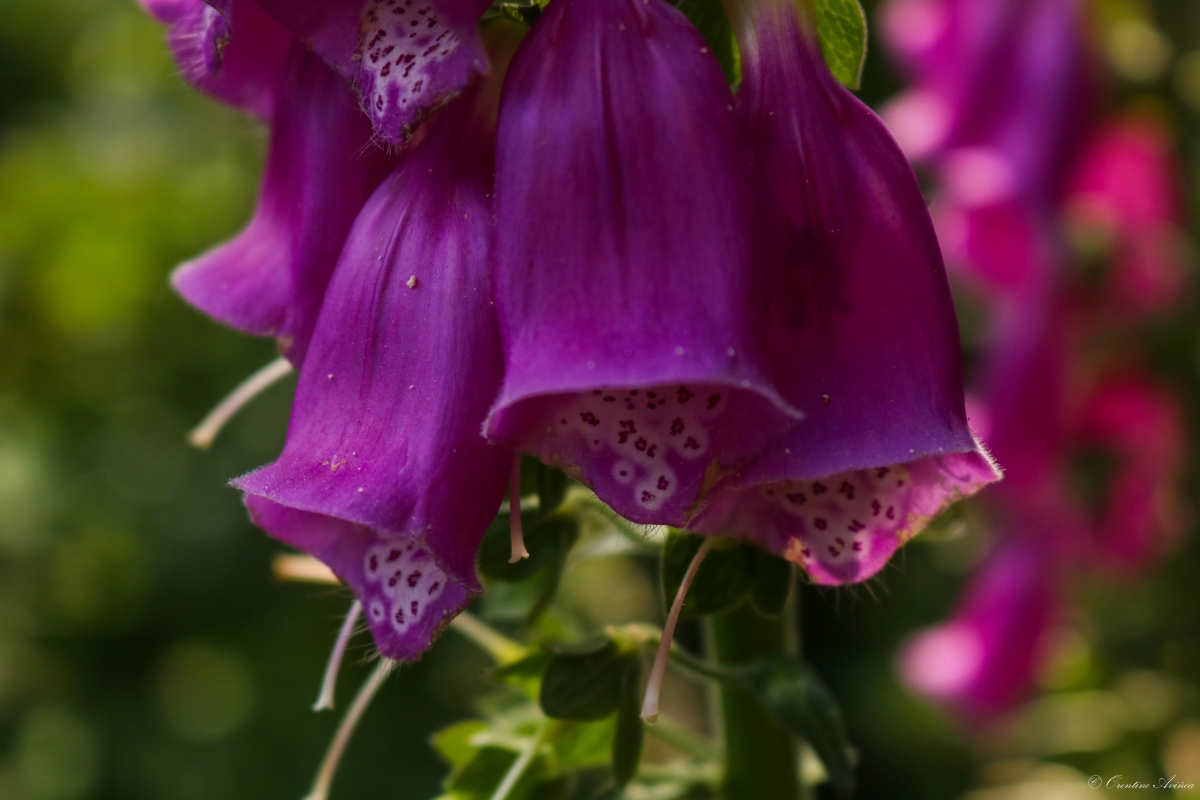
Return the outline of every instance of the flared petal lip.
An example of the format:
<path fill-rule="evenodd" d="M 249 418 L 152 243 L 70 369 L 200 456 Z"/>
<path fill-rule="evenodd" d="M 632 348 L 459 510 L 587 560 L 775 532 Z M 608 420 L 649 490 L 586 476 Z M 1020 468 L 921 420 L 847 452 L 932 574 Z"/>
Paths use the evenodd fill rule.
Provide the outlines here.
<path fill-rule="evenodd" d="M 497 443 L 498 416 L 508 412 L 520 403 L 592 391 L 598 388 L 625 390 L 676 384 L 699 384 L 723 387 L 757 394 L 772 404 L 783 416 L 799 422 L 805 419 L 805 414 L 787 402 L 774 387 L 753 381 L 748 378 L 737 380 L 731 378 L 701 374 L 697 375 L 671 375 L 641 380 L 589 381 L 563 381 L 559 386 L 534 393 L 522 393 L 502 390 L 501 395 L 491 409 L 481 428 L 481 434 L 490 441 Z M 595 362 L 588 362 L 589 366 Z"/>
<path fill-rule="evenodd" d="M 270 464 L 230 480 L 229 485 L 248 495 L 258 496 L 284 507 L 338 519 L 373 530 L 396 536 L 410 537 L 416 540 L 430 555 L 437 567 L 464 586 L 473 595 L 481 593 L 484 588 L 477 575 L 464 576 L 447 569 L 427 543 L 426 538 L 431 528 L 398 530 L 394 528 L 385 526 L 363 514 L 344 509 L 332 510 L 321 503 L 286 501 L 277 496 L 272 485 L 254 479 L 270 468 Z"/>

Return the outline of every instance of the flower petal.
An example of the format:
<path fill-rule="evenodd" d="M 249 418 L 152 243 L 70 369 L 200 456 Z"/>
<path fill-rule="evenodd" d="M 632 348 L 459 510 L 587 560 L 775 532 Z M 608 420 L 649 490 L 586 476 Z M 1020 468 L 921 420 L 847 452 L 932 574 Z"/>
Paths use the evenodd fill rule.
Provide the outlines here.
<path fill-rule="evenodd" d="M 199 90 L 267 121 L 272 117 L 292 38 L 290 33 L 249 0 L 232 0 L 205 2 L 201 0 L 139 0 L 148 12 L 161 22 L 170 26 L 167 38 L 183 77 Z"/>
<path fill-rule="evenodd" d="M 379 136 L 391 143 L 401 144 L 425 118 L 462 90 L 474 74 L 486 72 L 489 64 L 477 31 L 480 17 L 490 4 L 485 0 L 256 0 L 263 8 L 314 48 L 315 52 L 353 85 Z"/>
<path fill-rule="evenodd" d="M 355 215 L 396 160 L 371 144 L 371 129 L 344 83 L 300 43 L 293 44 L 277 110 L 258 208 L 249 225 L 236 238 L 179 267 L 171 281 L 190 304 L 219 320 L 250 334 L 279 337 L 282 352 L 297 366 L 303 360 L 327 284 Z"/>
<path fill-rule="evenodd" d="M 1138 375 L 1109 376 L 1091 392 L 1079 414 L 1077 435 L 1085 449 L 1101 448 L 1117 458 L 1110 484 L 1102 487 L 1095 542 L 1100 558 L 1123 572 L 1142 568 L 1182 533 L 1185 513 L 1179 504 L 1176 487 L 1184 457 L 1181 444 L 1186 440 L 1186 430 L 1178 400 L 1171 392 Z"/>
<path fill-rule="evenodd" d="M 270 533 L 323 559 L 358 593 L 381 650 L 389 657 L 409 660 L 425 649 L 446 615 L 456 613 L 480 587 L 473 564 L 478 544 L 504 496 L 512 453 L 487 443 L 478 433 L 488 405 L 499 386 L 503 363 L 490 292 L 491 181 L 497 80 L 487 80 L 445 110 L 413 152 L 380 187 L 360 214 L 328 291 L 309 355 L 302 369 L 287 444 L 279 460 L 234 482 L 249 495 L 249 506 Z"/>
<path fill-rule="evenodd" d="M 738 535 L 799 563 L 820 584 L 867 579 L 939 510 L 1000 476 L 972 437 L 966 421 L 956 319 L 936 238 L 914 175 L 880 120 L 829 74 L 811 28 L 805 30 L 789 3 L 750 2 L 735 22 L 742 45 L 743 83 L 738 98 L 739 112 L 747 124 L 763 184 L 773 207 L 781 239 L 774 269 L 770 343 L 775 373 L 785 397 L 806 415 L 805 421 L 777 437 L 722 485 L 727 490 L 690 525 L 697 531 Z"/>
<path fill-rule="evenodd" d="M 982 722 L 1011 708 L 1028 694 L 1048 653 L 1048 634 L 1061 612 L 1054 564 L 1046 559 L 1033 539 L 1015 536 L 1004 543 L 972 578 L 957 611 L 948 621 L 921 632 L 908 641 L 899 657 L 901 679 L 912 689 L 952 707 L 969 719 Z"/>
<path fill-rule="evenodd" d="M 766 435 L 792 423 L 795 414 L 780 400 L 761 365 L 764 288 L 755 254 L 757 232 L 744 145 L 736 128 L 728 86 L 706 44 L 682 14 L 661 0 L 554 0 L 536 24 L 514 62 L 506 85 L 497 144 L 497 297 L 507 361 L 505 384 L 486 425 L 487 436 L 573 471 L 619 513 L 633 521 L 681 524 L 707 481 L 749 456 Z"/>

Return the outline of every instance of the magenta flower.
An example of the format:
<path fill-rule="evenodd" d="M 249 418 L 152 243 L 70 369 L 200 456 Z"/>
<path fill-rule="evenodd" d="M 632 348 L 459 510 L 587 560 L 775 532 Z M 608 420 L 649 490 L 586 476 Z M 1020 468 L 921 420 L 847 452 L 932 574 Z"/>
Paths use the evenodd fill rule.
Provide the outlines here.
<path fill-rule="evenodd" d="M 1092 455 L 1103 454 L 1111 463 L 1107 484 L 1100 487 L 1098 502 L 1093 510 L 1093 540 L 1100 565 L 1118 573 L 1131 573 L 1143 569 L 1182 535 L 1184 515 L 1178 500 L 1177 483 L 1183 465 L 1186 428 L 1179 402 L 1172 392 L 1136 374 L 1117 374 L 1099 382 L 1078 412 L 1076 434 L 1079 448 Z"/>
<path fill-rule="evenodd" d="M 351 82 L 379 137 L 393 144 L 402 144 L 423 120 L 460 92 L 474 74 L 487 72 L 487 58 L 477 32 L 480 17 L 490 4 L 487 0 L 254 0 L 300 38 L 343 77 Z"/>
<path fill-rule="evenodd" d="M 1047 220 L 1054 210 L 1069 159 L 1089 115 L 1092 94 L 1081 33 L 1081 2 L 1069 0 L 892 0 L 882 14 L 884 34 L 915 76 L 915 86 L 885 107 L 882 114 L 909 157 L 931 166 L 941 182 L 933 214 L 949 264 L 986 289 L 1025 294 L 1045 287 L 1057 264 Z"/>
<path fill-rule="evenodd" d="M 299 382 L 286 446 L 278 461 L 233 482 L 245 492 L 254 521 L 276 537 L 325 561 L 356 592 L 381 653 L 393 659 L 414 659 L 480 587 L 473 563 L 480 539 L 503 499 L 512 454 L 489 444 L 478 434 L 489 404 L 499 388 L 503 363 L 491 298 L 491 183 L 496 106 L 503 64 L 495 64 L 490 80 L 478 83 L 432 122 L 422 141 L 378 189 L 359 215 L 330 285 Z"/>
<path fill-rule="evenodd" d="M 828 74 L 810 21 L 776 2 L 751 3 L 737 13 L 745 79 L 736 101 L 707 44 L 683 14 L 662 0 L 554 0 L 519 46 L 508 22 L 483 27 L 496 52 L 485 53 L 477 32 L 483 7 L 477 0 L 259 1 L 295 40 L 273 96 L 273 136 L 259 209 L 242 235 L 178 270 L 175 283 L 189 301 L 241 330 L 276 337 L 301 372 L 287 442 L 279 460 L 236 481 L 256 522 L 273 535 L 324 560 L 357 594 L 381 651 L 393 659 L 414 659 L 481 587 L 474 568 L 475 551 L 503 496 L 515 455 L 527 452 L 566 470 L 627 519 L 737 536 L 801 563 L 819 583 L 866 579 L 945 505 L 999 477 L 966 426 L 955 318 L 936 241 L 915 177 L 881 122 Z M 236 8 L 214 2 L 214 8 L 190 6 L 214 76 L 243 40 Z M 395 158 L 372 145 L 377 138 L 409 145 Z M 513 557 L 523 554 L 518 515 L 513 515 Z"/>
<path fill-rule="evenodd" d="M 272 122 L 272 138 L 258 207 L 249 225 L 236 238 L 181 266 L 173 276 L 173 285 L 191 304 L 224 323 L 252 334 L 277 337 L 281 350 L 294 365 L 302 362 L 330 276 L 357 212 L 396 160 L 371 144 L 371 128 L 359 110 L 351 92 L 335 74 L 298 42 L 289 55 Z"/>
<path fill-rule="evenodd" d="M 159 21 L 169 26 L 168 41 L 183 77 L 196 88 L 265 120 L 273 119 L 278 89 L 292 41 L 291 35 L 250 0 L 228 0 L 208 4 L 201 0 L 139 0 L 143 7 Z"/>
<path fill-rule="evenodd" d="M 898 666 L 900 676 L 909 687 L 946 705 L 970 721 L 985 721 L 1026 697 L 1051 648 L 1050 634 L 1062 615 L 1058 570 L 1037 542 L 1037 537 L 1015 536 L 1005 541 L 972 579 L 951 618 L 917 634 L 901 649 Z"/>
<path fill-rule="evenodd" d="M 506 360 L 505 382 L 485 428 L 489 438 L 559 466 L 581 479 L 618 513 L 635 522 L 682 525 L 709 483 L 754 453 L 768 435 L 792 424 L 797 415 L 776 393 L 764 362 L 766 280 L 748 162 L 727 83 L 703 40 L 682 14 L 662 0 L 555 0 L 538 21 L 514 61 L 505 86 L 498 133 L 496 188 L 496 295 Z"/>
<path fill-rule="evenodd" d="M 1112 262 L 1105 288 L 1113 304 L 1121 306 L 1121 310 L 1145 313 L 1168 307 L 1180 297 L 1187 269 L 1181 236 L 1182 214 L 1178 169 L 1165 123 L 1150 115 L 1115 119 L 1098 128 L 1088 139 L 1068 181 L 1065 202 L 1068 220 L 1080 234 L 1098 239 L 1111 250 Z"/>
<path fill-rule="evenodd" d="M 773 255 L 770 351 L 773 368 L 786 399 L 804 412 L 807 419 L 771 441 L 755 458 L 722 483 L 716 497 L 690 526 L 696 531 L 737 535 L 800 564 L 817 583 L 834 584 L 862 580 L 878 572 L 893 552 L 947 505 L 1000 477 L 973 439 L 965 415 L 956 320 L 935 235 L 912 170 L 879 119 L 834 79 L 822 59 L 812 20 L 798 16 L 792 3 L 763 0 L 739 5 L 733 19 L 742 53 L 743 82 L 738 97 L 738 114 L 746 126 L 778 241 Z"/>

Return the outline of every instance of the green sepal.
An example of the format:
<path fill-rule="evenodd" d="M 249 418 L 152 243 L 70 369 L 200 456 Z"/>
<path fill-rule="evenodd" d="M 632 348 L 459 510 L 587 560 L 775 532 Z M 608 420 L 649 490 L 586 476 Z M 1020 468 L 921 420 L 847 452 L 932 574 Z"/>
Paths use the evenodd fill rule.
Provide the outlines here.
<path fill-rule="evenodd" d="M 690 588 L 681 611 L 683 617 L 700 616 L 724 612 L 734 607 L 745 597 L 752 584 L 752 550 L 746 546 L 735 543 L 728 547 L 714 546 L 701 566 Z M 668 535 L 661 562 L 661 582 L 665 608 L 670 608 L 691 562 L 705 540 L 704 536 L 672 530 Z"/>
<path fill-rule="evenodd" d="M 753 607 L 762 615 L 773 618 L 781 616 L 787 603 L 792 586 L 793 568 L 790 562 L 752 547 L 751 554 L 753 581 L 749 596 Z"/>
<path fill-rule="evenodd" d="M 858 0 L 816 0 L 817 30 L 823 55 L 830 70 L 839 81 L 850 89 L 857 90 L 861 84 L 861 76 L 867 53 L 867 34 L 866 17 Z"/>
<path fill-rule="evenodd" d="M 570 478 L 561 470 L 539 462 L 535 471 L 537 483 L 537 494 L 539 501 L 539 514 L 543 517 L 547 516 L 555 511 L 562 505 L 570 484 Z"/>

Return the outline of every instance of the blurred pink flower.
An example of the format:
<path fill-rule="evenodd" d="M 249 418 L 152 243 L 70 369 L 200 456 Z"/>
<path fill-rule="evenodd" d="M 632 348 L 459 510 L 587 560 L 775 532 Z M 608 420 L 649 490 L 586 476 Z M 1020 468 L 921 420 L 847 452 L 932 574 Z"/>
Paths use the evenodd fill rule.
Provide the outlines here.
<path fill-rule="evenodd" d="M 1169 305 L 1179 297 L 1187 275 L 1181 228 L 1181 188 L 1169 133 L 1163 120 L 1143 114 L 1113 120 L 1096 129 L 1091 135 L 1066 185 L 1065 208 L 1069 223 L 1080 232 L 1098 238 L 1112 253 L 1112 263 L 1105 288 L 1115 304 L 1130 312 L 1149 313 Z"/>

